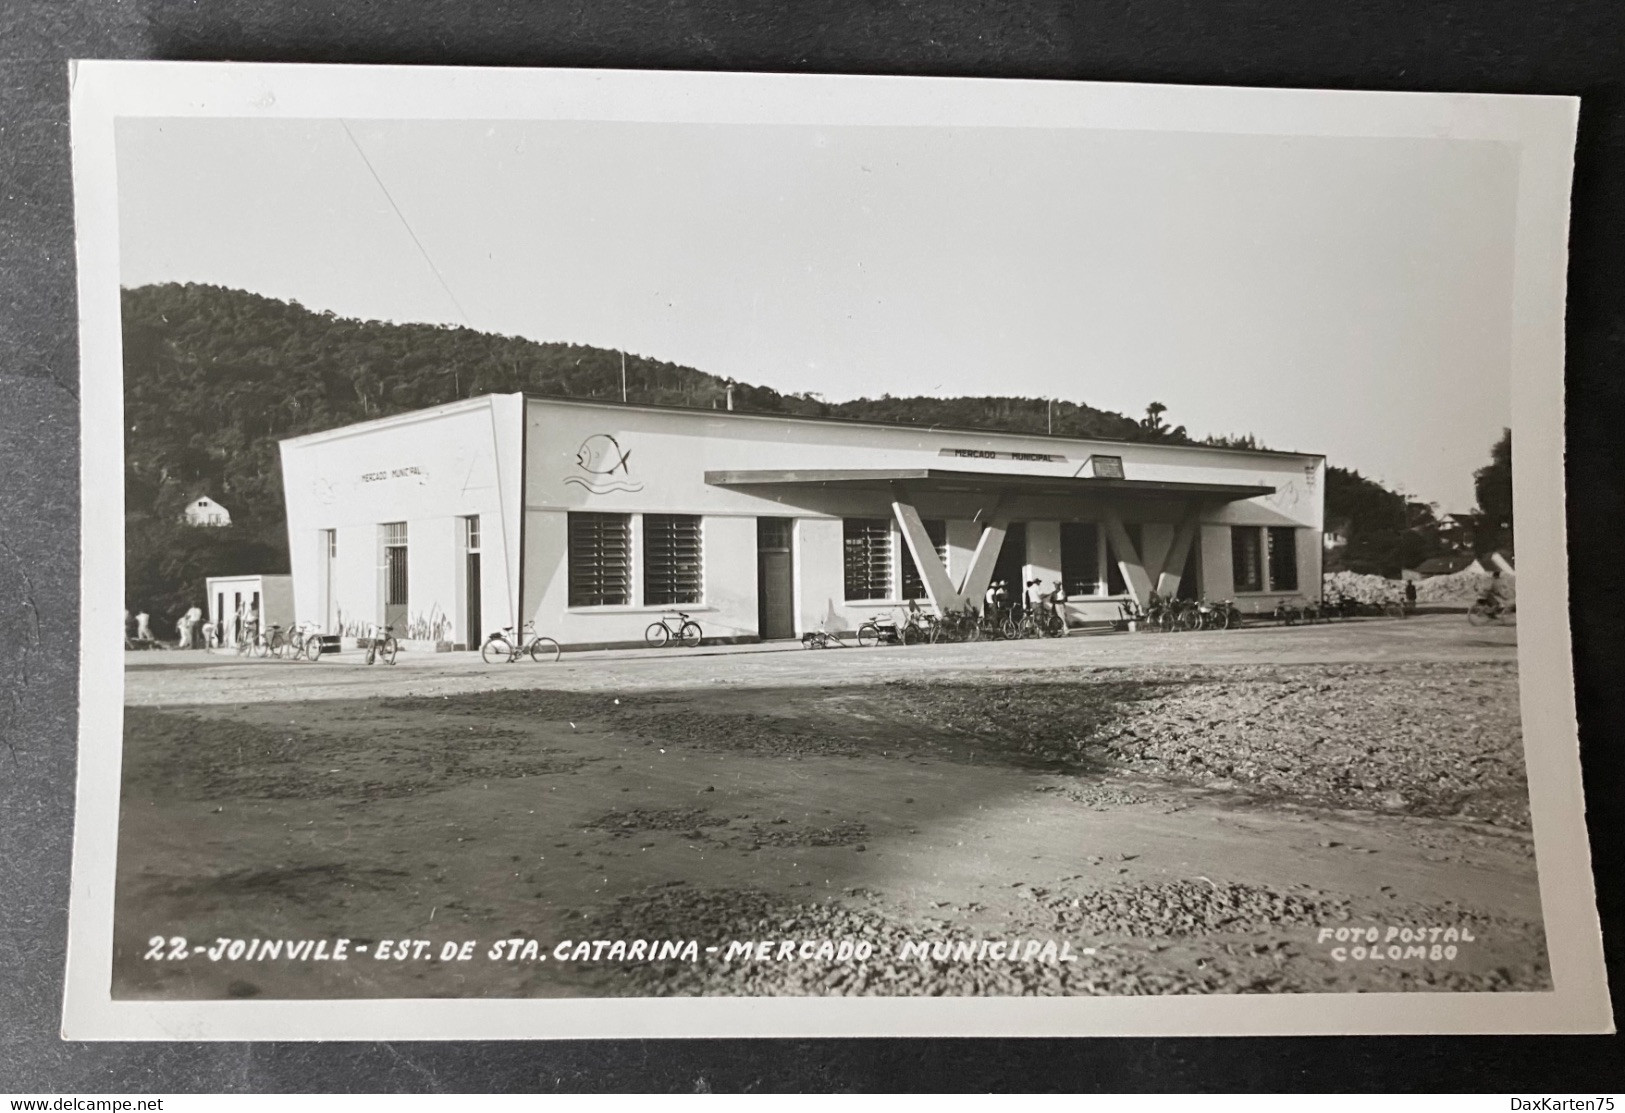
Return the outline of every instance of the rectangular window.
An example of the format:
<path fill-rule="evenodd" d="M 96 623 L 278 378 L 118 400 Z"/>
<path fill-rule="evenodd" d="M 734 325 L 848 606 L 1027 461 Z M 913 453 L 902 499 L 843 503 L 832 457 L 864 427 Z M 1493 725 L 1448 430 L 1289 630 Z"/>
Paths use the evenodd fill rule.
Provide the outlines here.
<path fill-rule="evenodd" d="M 1261 528 L 1232 526 L 1231 532 L 1233 577 L 1235 592 L 1259 592 L 1264 590 L 1263 545 Z"/>
<path fill-rule="evenodd" d="M 1100 595 L 1103 587 L 1100 574 L 1100 551 L 1099 528 L 1095 523 L 1062 522 L 1061 527 L 1061 576 L 1064 593 L 1069 597 Z"/>
<path fill-rule="evenodd" d="M 403 605 L 407 602 L 407 522 L 386 523 L 382 526 L 386 574 L 386 606 Z"/>
<path fill-rule="evenodd" d="M 702 596 L 702 540 L 701 517 L 692 515 L 665 515 L 645 514 L 643 518 L 643 563 L 644 604 L 654 606 L 700 603 Z"/>
<path fill-rule="evenodd" d="M 922 578 L 905 539 L 898 537 L 901 548 L 901 573 L 902 599 L 907 600 L 919 600 L 929 598 Z M 948 558 L 948 550 L 946 536 L 946 522 L 942 520 L 923 520 L 923 525 L 933 547 L 946 568 Z"/>
<path fill-rule="evenodd" d="M 481 548 L 481 525 L 480 516 L 472 515 L 464 518 L 464 537 L 466 550 L 470 552 L 478 552 Z"/>
<path fill-rule="evenodd" d="M 568 513 L 568 556 L 569 606 L 578 607 L 630 604 L 631 599 L 630 516 L 622 514 L 587 513 Z"/>
<path fill-rule="evenodd" d="M 844 519 L 844 568 L 845 598 L 851 600 L 886 599 L 891 598 L 892 544 L 891 521 L 885 518 Z"/>
<path fill-rule="evenodd" d="M 1130 594 L 1127 583 L 1123 576 L 1117 555 L 1111 552 L 1108 545 L 1107 582 L 1107 594 L 1111 596 L 1121 596 Z M 1141 561 L 1144 559 L 1143 552 L 1144 547 L 1141 524 L 1132 522 L 1124 527 Z"/>
<path fill-rule="evenodd" d="M 1271 591 L 1294 592 L 1298 591 L 1298 576 L 1296 546 L 1296 529 L 1292 527 L 1269 527 L 1267 531 L 1268 562 L 1270 586 Z"/>

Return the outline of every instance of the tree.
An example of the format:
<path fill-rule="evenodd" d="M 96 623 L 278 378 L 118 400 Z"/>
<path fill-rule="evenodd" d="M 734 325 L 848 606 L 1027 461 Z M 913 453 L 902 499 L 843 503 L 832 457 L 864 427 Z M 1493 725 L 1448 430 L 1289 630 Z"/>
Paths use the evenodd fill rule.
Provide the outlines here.
<path fill-rule="evenodd" d="M 1473 473 L 1477 504 L 1473 546 L 1476 555 L 1482 556 L 1500 550 L 1512 550 L 1514 532 L 1511 428 L 1504 428 L 1501 436 L 1491 448 L 1491 462 Z"/>
<path fill-rule="evenodd" d="M 1139 422 L 1140 429 L 1146 434 L 1146 439 L 1183 441 L 1188 440 L 1184 426 L 1169 427 L 1162 417 L 1168 411 L 1165 405 L 1155 400 L 1147 406 L 1146 417 Z"/>

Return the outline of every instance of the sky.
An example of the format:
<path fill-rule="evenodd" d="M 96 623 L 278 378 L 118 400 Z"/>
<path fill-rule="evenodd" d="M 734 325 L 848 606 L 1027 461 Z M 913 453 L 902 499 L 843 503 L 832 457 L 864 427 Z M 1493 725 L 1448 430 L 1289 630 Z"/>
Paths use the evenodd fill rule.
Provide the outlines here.
<path fill-rule="evenodd" d="M 1061 398 L 1138 416 L 1155 400 L 1194 435 L 1252 433 L 1267 447 L 1315 452 L 1452 512 L 1473 507 L 1472 475 L 1509 419 L 1509 382 L 1516 149 L 1495 142 L 1008 128 L 841 127 L 561 122 L 257 120 L 121 120 L 118 144 L 122 283 L 199 282 L 239 288 L 351 317 L 464 324 L 480 330 L 619 349 L 834 402 L 864 395 L 1012 395 Z"/>

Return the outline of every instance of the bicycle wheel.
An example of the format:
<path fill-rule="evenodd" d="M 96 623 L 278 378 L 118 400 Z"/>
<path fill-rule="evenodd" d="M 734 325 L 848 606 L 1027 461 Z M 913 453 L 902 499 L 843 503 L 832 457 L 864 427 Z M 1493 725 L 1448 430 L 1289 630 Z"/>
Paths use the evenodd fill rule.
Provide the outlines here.
<path fill-rule="evenodd" d="M 487 639 L 481 648 L 481 658 L 487 664 L 492 664 L 500 662 L 508 662 L 514 659 L 510 643 L 504 638 L 498 635 L 493 635 Z"/>
<path fill-rule="evenodd" d="M 381 649 L 381 654 L 385 664 L 390 665 L 395 664 L 399 648 L 399 643 L 393 635 L 385 635 Z"/>
<path fill-rule="evenodd" d="M 269 654 L 280 659 L 289 653 L 289 645 L 287 639 L 280 631 L 271 636 L 269 646 Z"/>
<path fill-rule="evenodd" d="M 860 647 L 868 648 L 877 645 L 880 639 L 880 635 L 878 625 L 870 620 L 859 625 L 857 633 L 857 640 Z"/>
<path fill-rule="evenodd" d="M 269 642 L 262 636 L 258 636 L 252 645 L 251 650 L 252 655 L 257 657 L 264 658 L 268 656 L 270 652 Z"/>
<path fill-rule="evenodd" d="M 679 631 L 679 643 L 686 647 L 698 647 L 703 639 L 703 633 L 700 624 L 691 620 L 683 623 Z"/>
<path fill-rule="evenodd" d="M 671 636 L 671 630 L 662 622 L 649 624 L 645 632 L 645 638 L 648 645 L 655 648 L 664 648 L 668 643 Z"/>
<path fill-rule="evenodd" d="M 321 636 L 317 634 L 311 634 L 304 640 L 304 655 L 312 662 L 319 662 L 323 652 Z"/>
<path fill-rule="evenodd" d="M 545 636 L 538 636 L 531 641 L 529 648 L 529 652 L 533 661 L 540 663 L 549 663 L 557 661 L 561 654 L 561 647 L 555 639 Z"/>

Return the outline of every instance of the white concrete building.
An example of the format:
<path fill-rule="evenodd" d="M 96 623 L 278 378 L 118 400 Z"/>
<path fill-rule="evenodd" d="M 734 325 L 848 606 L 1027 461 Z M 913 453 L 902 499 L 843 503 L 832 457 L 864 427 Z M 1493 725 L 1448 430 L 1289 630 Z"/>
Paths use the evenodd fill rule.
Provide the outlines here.
<path fill-rule="evenodd" d="M 231 516 L 229 510 L 208 496 L 203 496 L 189 502 L 183 514 L 186 525 L 197 527 L 225 527 L 231 525 Z"/>
<path fill-rule="evenodd" d="M 238 615 L 258 615 L 264 630 L 275 624 L 291 630 L 295 613 L 293 577 L 288 574 L 209 576 L 206 581 L 208 621 L 213 623 L 219 632 L 219 644 L 233 646 L 237 645 Z"/>
<path fill-rule="evenodd" d="M 386 622 L 408 640 L 474 647 L 491 631 L 525 620 L 569 646 L 641 644 L 644 627 L 677 607 L 699 620 L 708 639 L 790 638 L 820 627 L 841 631 L 913 599 L 938 610 L 980 601 L 989 580 L 1063 582 L 1073 623 L 1110 622 L 1125 599 L 1147 600 L 1151 591 L 1234 599 L 1244 612 L 1268 611 L 1282 598 L 1319 598 L 1325 458 L 1315 455 L 908 427 L 790 416 L 536 398 L 516 394 L 484 397 L 286 440 L 281 447 L 297 616 L 350 636 Z"/>

